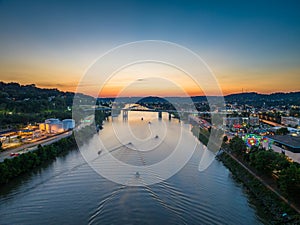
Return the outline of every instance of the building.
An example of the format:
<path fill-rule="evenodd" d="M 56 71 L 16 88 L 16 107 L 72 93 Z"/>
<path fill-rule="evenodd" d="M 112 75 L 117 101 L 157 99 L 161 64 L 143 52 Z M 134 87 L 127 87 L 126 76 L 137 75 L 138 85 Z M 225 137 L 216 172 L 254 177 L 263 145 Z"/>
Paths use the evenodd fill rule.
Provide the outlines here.
<path fill-rule="evenodd" d="M 6 136 L 1 136 L 0 134 L 0 142 L 4 142 L 6 140 Z"/>
<path fill-rule="evenodd" d="M 49 118 L 51 119 L 46 119 L 44 123 L 40 123 L 39 125 L 39 129 L 42 131 L 47 131 L 45 132 L 53 134 L 55 133 L 59 133 L 75 128 L 75 121 L 72 119 L 66 119 L 62 121 L 58 120 L 60 119 L 53 118 Z"/>
<path fill-rule="evenodd" d="M 237 128 L 242 126 L 243 125 L 258 126 L 259 124 L 259 117 L 253 117 L 249 116 L 251 117 L 228 117 L 223 119 L 223 125 L 229 127 L 233 127 Z"/>
<path fill-rule="evenodd" d="M 223 118 L 223 125 L 229 127 L 233 127 L 235 125 L 240 125 L 241 123 L 241 118 L 239 117 L 225 117 L 227 118 Z"/>
<path fill-rule="evenodd" d="M 273 143 L 273 145 L 278 147 L 284 150 L 286 150 L 295 153 L 300 153 L 300 136 L 284 135 L 276 135 L 272 136 L 268 136 L 268 137 Z"/>
<path fill-rule="evenodd" d="M 49 118 L 51 119 L 46 119 L 45 122 L 47 124 L 57 124 L 62 122 L 58 119 L 54 118 Z"/>
<path fill-rule="evenodd" d="M 63 123 L 63 128 L 66 132 L 66 130 L 70 130 L 75 128 L 75 120 L 71 119 L 65 119 L 61 122 Z"/>
<path fill-rule="evenodd" d="M 252 126 L 259 126 L 259 117 L 254 117 L 250 116 L 249 119 L 249 125 Z"/>
<path fill-rule="evenodd" d="M 288 126 L 297 127 L 299 127 L 300 125 L 300 118 L 292 117 L 281 117 L 281 124 Z"/>
<path fill-rule="evenodd" d="M 63 123 L 58 119 L 52 118 L 48 119 L 46 119 L 44 123 L 39 124 L 39 129 L 43 131 L 46 131 L 48 133 L 60 133 L 64 131 L 63 127 Z"/>
<path fill-rule="evenodd" d="M 52 124 L 49 124 L 50 132 L 51 133 L 60 133 L 64 131 L 62 122 L 58 123 Z"/>

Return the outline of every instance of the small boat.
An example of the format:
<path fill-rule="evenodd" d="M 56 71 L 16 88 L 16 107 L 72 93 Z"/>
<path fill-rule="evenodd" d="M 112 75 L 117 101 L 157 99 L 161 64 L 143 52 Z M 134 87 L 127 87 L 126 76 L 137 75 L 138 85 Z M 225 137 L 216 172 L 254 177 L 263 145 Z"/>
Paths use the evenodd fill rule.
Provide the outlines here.
<path fill-rule="evenodd" d="M 140 178 L 140 173 L 138 172 L 136 172 L 135 176 L 136 178 Z"/>
<path fill-rule="evenodd" d="M 151 121 L 149 121 L 148 124 L 151 124 Z"/>
<path fill-rule="evenodd" d="M 143 120 L 143 117 L 141 117 L 141 120 Z"/>
<path fill-rule="evenodd" d="M 159 138 L 158 134 L 157 136 L 156 134 L 155 138 Z"/>
<path fill-rule="evenodd" d="M 102 150 L 99 150 L 98 153 L 99 156 L 102 152 Z"/>

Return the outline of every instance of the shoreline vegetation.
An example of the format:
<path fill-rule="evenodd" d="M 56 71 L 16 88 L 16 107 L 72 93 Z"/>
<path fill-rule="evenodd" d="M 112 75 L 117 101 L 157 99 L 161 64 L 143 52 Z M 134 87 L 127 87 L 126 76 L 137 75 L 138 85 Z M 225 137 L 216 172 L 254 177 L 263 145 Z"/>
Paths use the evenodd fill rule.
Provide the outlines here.
<path fill-rule="evenodd" d="M 93 126 L 88 126 L 83 128 L 79 131 L 73 131 L 72 135 L 68 137 L 63 138 L 56 142 L 45 146 L 38 145 L 38 149 L 34 151 L 24 153 L 16 157 L 6 159 L 2 162 L 0 162 L 0 184 L 4 185 L 8 183 L 12 180 L 24 174 L 29 173 L 34 169 L 56 160 L 56 158 L 65 154 L 70 151 L 78 148 L 77 143 L 82 144 L 86 142 L 91 136 L 97 133 Z"/>
<path fill-rule="evenodd" d="M 222 153 L 216 158 L 219 160 L 230 170 L 232 174 L 234 179 L 242 183 L 244 187 L 248 190 L 249 194 L 254 197 L 257 202 L 262 206 L 264 215 L 268 218 L 268 223 L 273 224 L 300 224 L 300 218 L 299 214 L 286 203 L 279 198 L 275 193 L 267 188 L 264 184 L 251 174 L 244 168 L 240 165 L 228 154 Z M 288 214 L 286 218 L 282 216 L 284 213 Z"/>
<path fill-rule="evenodd" d="M 241 142 L 236 141 L 236 143 L 225 143 L 224 141 L 221 148 L 226 150 L 217 157 L 231 172 L 234 178 L 238 181 L 240 181 L 249 193 L 255 200 L 263 210 L 269 224 L 300 224 L 300 216 L 290 205 L 290 201 L 285 202 L 281 199 L 270 189 L 240 164 L 244 160 L 250 161 L 250 157 L 254 161 L 254 156 L 258 154 L 258 149 L 256 149 L 256 153 L 249 157 L 245 154 L 244 147 Z M 64 155 L 69 151 L 77 148 L 77 143 L 82 144 L 88 140 L 92 136 L 97 133 L 93 126 L 87 126 L 76 133 L 69 136 L 49 145 L 45 146 L 39 145 L 37 150 L 25 153 L 10 159 L 6 159 L 0 163 L 0 184 L 7 184 L 13 179 L 23 174 L 30 173 L 33 169 L 53 161 L 58 157 Z M 209 130 L 203 129 L 193 126 L 192 131 L 204 145 L 207 145 L 210 133 Z M 282 181 L 282 178 L 280 182 L 281 188 L 287 192 L 281 191 L 281 194 L 288 199 L 289 199 L 287 184 Z M 98 114 L 95 119 L 96 124 L 102 124 L 102 121 L 107 117 L 103 115 Z M 281 161 L 282 166 L 286 169 L 297 167 L 294 165 L 288 165 L 291 163 Z M 242 150 L 239 157 L 236 149 Z M 260 151 L 260 153 L 265 152 L 270 152 L 268 151 Z M 265 173 L 271 172 L 266 169 Z M 233 155 L 237 156 L 238 161 Z M 257 166 L 256 171 L 259 171 Z M 255 165 L 253 162 L 251 166 Z M 300 167 L 295 168 L 299 169 Z"/>
<path fill-rule="evenodd" d="M 56 142 L 49 145 L 43 146 L 39 145 L 37 150 L 25 153 L 22 154 L 16 157 L 10 158 L 5 159 L 4 161 L 0 163 L 0 184 L 7 184 L 13 179 L 21 175 L 32 171 L 33 169 L 55 160 L 59 156 L 61 156 L 65 154 L 69 151 L 73 149 L 77 148 L 76 141 L 73 133 L 70 137 L 63 138 Z"/>
<path fill-rule="evenodd" d="M 221 161 L 231 172 L 234 179 L 243 184 L 250 196 L 255 199 L 255 205 L 263 209 L 263 217 L 267 219 L 267 224 L 300 224 L 300 214 L 293 208 L 294 206 L 293 202 L 297 202 L 297 197 L 292 196 L 287 186 L 292 186 L 283 179 L 285 171 L 296 168 L 300 169 L 295 163 L 291 163 L 283 160 L 283 157 L 279 154 L 269 151 L 255 149 L 251 156 L 253 162 L 246 162 L 248 157 L 249 161 L 249 155 L 242 150 L 246 149 L 242 142 L 236 141 L 240 143 L 227 143 L 223 142 L 222 147 L 222 151 L 217 156 L 217 160 Z M 260 154 L 264 154 L 264 152 L 268 152 L 268 157 L 272 156 L 276 156 L 278 157 L 269 161 L 276 160 L 279 165 L 283 167 L 281 176 L 277 177 L 277 186 L 279 186 L 278 190 L 269 186 L 275 186 L 266 184 L 263 179 L 272 180 L 274 175 L 271 171 L 265 171 L 260 173 L 259 169 L 266 169 L 268 168 L 261 168 L 255 164 L 255 156 Z M 199 141 L 206 145 L 207 145 L 209 138 L 209 132 L 205 129 L 201 129 L 193 125 L 192 131 L 194 135 L 198 137 Z M 232 147 L 240 148 L 243 157 L 238 157 L 240 156 L 233 151 Z M 264 173 L 269 173 L 269 177 Z"/>

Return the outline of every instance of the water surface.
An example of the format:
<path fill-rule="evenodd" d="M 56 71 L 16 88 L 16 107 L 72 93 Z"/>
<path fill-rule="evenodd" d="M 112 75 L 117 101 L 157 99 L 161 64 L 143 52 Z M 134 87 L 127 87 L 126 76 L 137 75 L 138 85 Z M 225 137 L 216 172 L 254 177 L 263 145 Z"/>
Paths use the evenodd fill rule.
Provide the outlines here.
<path fill-rule="evenodd" d="M 191 132 L 181 132 L 182 128 L 189 129 L 189 125 L 185 125 L 174 119 L 169 121 L 166 114 L 162 120 L 158 120 L 156 113 L 148 113 L 130 112 L 128 121 L 123 121 L 121 116 L 105 123 L 104 128 L 99 134 L 103 140 L 106 140 L 104 144 L 107 149 L 117 149 L 111 153 L 114 157 L 122 162 L 137 166 L 152 165 L 162 160 L 174 151 L 175 144 L 180 137 L 183 142 L 183 146 L 191 146 L 191 142 L 197 143 L 195 151 L 188 163 L 177 173 L 170 178 L 149 186 L 128 186 L 112 182 L 101 176 L 90 167 L 78 150 L 70 151 L 65 157 L 59 157 L 56 161 L 25 176 L 17 179 L 9 184 L 0 188 L 0 224 L 139 224 L 262 224 L 262 220 L 257 216 L 255 207 L 250 203 L 244 189 L 231 177 L 231 173 L 218 161 L 214 160 L 208 168 L 200 173 L 199 168 L 199 162 L 206 148 L 193 137 Z M 86 145 L 85 158 L 94 159 L 93 165 L 97 169 L 105 157 L 100 157 L 95 148 L 91 147 L 99 137 L 93 137 Z M 143 172 L 138 179 L 132 171 L 118 171 L 130 181 L 142 180 Z M 115 138 L 111 132 L 117 132 L 123 133 L 121 139 Z M 131 134 L 124 128 L 126 124 L 130 124 Z M 117 172 L 117 168 L 106 168 L 113 173 Z M 127 143 L 131 142 L 130 146 L 122 146 L 123 142 Z M 132 135 L 138 138 L 132 140 Z M 161 174 L 155 174 L 158 178 Z M 156 134 L 160 138 L 155 138 Z M 181 152 L 185 152 L 184 147 Z"/>

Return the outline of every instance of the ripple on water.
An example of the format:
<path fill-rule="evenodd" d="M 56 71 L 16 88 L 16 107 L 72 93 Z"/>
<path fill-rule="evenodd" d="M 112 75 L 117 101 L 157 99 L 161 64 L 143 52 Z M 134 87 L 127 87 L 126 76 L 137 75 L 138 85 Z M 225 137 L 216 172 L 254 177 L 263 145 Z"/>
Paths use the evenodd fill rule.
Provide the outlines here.
<path fill-rule="evenodd" d="M 202 173 L 198 169 L 203 150 L 202 145 L 198 143 L 197 150 L 189 162 L 176 174 L 165 181 L 153 171 L 148 171 L 148 175 L 162 181 L 154 185 L 146 186 L 126 186 L 114 183 L 98 175 L 81 156 L 80 151 L 72 151 L 64 157 L 59 158 L 48 166 L 30 175 L 19 179 L 7 189 L 0 188 L 0 224 L 91 224 L 261 224 L 255 212 L 255 208 L 249 203 L 243 189 L 230 177 L 230 173 L 219 161 L 215 161 Z M 124 162 L 136 165 L 149 165 L 164 157 L 172 152 L 172 138 L 176 137 L 180 124 L 175 121 L 163 121 L 169 129 L 169 133 L 165 134 L 166 139 L 157 147 L 158 151 L 140 152 L 126 146 L 120 146 L 119 142 L 113 138 L 106 127 L 112 124 L 106 124 L 104 130 L 99 133 L 104 133 L 111 151 L 115 147 L 119 148 L 111 153 L 112 155 Z M 145 174 L 140 171 L 140 177 L 135 179 L 135 174 L 129 174 L 108 164 L 105 169 L 111 173 L 123 173 L 130 182 L 143 182 Z M 101 163 L 98 152 L 100 148 L 87 148 L 91 142 L 87 144 L 86 152 L 94 164 Z M 158 122 L 156 114 L 149 117 L 144 116 L 144 122 L 152 121 L 151 126 L 155 127 Z M 183 132 L 182 141 L 192 140 L 183 135 L 193 135 Z M 135 134 L 142 132 L 142 127 L 136 126 Z M 131 140 L 126 140 L 138 148 L 140 143 L 135 143 Z M 148 148 L 152 145 L 148 143 L 143 143 L 143 147 Z M 149 130 L 146 136 L 150 134 L 154 130 Z M 134 117 L 134 114 L 130 114 L 129 119 Z M 135 123 L 142 123 L 139 118 Z M 153 139 L 148 139 L 154 142 L 159 140 Z"/>

